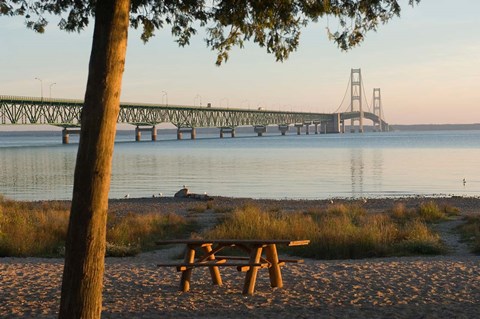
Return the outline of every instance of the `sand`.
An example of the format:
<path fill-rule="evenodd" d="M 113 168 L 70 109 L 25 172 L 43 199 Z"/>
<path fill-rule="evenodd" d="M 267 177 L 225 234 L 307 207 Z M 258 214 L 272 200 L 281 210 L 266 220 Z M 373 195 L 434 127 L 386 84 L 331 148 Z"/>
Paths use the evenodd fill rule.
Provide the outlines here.
<path fill-rule="evenodd" d="M 243 296 L 241 292 L 245 274 L 229 268 L 221 269 L 224 286 L 212 286 L 206 269 L 194 269 L 191 292 L 183 293 L 178 291 L 180 274 L 173 269 L 156 267 L 156 263 L 169 260 L 178 254 L 180 247 L 159 250 L 127 258 L 107 258 L 104 285 L 103 318 L 112 318 L 296 318 L 480 318 L 480 257 L 469 254 L 456 237 L 451 234 L 447 224 L 441 231 L 446 235 L 451 251 L 449 255 L 433 257 L 411 257 L 324 261 L 307 259 L 304 264 L 289 264 L 282 268 L 284 287 L 272 289 L 269 284 L 268 271 L 264 269 L 260 270 L 254 296 Z M 0 318 L 53 318 L 57 316 L 63 263 L 63 259 L 23 258 L 0 258 Z M 138 211 L 175 211 L 187 215 L 186 208 L 200 203 L 187 200 L 168 199 L 137 199 L 112 201 L 111 208 L 117 212 Z M 328 205 L 329 201 L 258 201 L 262 206 L 280 205 L 291 210 Z M 480 199 L 444 198 L 441 201 L 460 208 L 463 213 L 478 213 L 480 209 Z M 391 207 L 394 200 L 367 200 L 368 209 L 379 210 Z M 251 200 L 243 199 L 216 199 L 215 205 L 236 205 Z M 425 199 L 420 198 L 396 199 L 404 202 L 408 205 L 416 205 Z"/>

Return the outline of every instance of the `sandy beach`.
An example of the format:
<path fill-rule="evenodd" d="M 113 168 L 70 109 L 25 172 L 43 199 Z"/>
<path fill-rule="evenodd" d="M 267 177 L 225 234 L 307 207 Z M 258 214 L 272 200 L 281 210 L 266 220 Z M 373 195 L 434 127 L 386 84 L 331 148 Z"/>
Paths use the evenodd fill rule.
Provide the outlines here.
<path fill-rule="evenodd" d="M 241 291 L 245 274 L 229 268 L 222 269 L 223 287 L 212 286 L 206 269 L 194 269 L 191 291 L 187 293 L 178 292 L 179 274 L 173 269 L 156 267 L 156 263 L 170 260 L 179 253 L 180 246 L 141 254 L 135 257 L 123 258 L 107 258 L 104 285 L 103 318 L 311 318 L 475 318 L 480 316 L 480 257 L 469 254 L 464 245 L 450 231 L 457 221 L 453 221 L 439 229 L 451 252 L 446 256 L 363 259 L 359 260 L 305 260 L 305 264 L 290 264 L 282 268 L 284 288 L 270 289 L 267 269 L 260 270 L 254 296 L 242 296 Z M 60 296 L 60 288 L 63 259 L 23 258 L 0 258 L 0 318 L 54 318 L 57 314 Z M 119 213 L 131 211 L 138 212 L 176 212 L 190 218 L 203 219 L 204 225 L 212 221 L 206 216 L 191 213 L 186 210 L 200 203 L 189 199 L 153 198 L 144 199 L 112 200 L 110 206 L 112 211 Z M 294 201 L 256 200 L 257 205 L 293 210 L 327 206 L 330 201 Z M 459 208 L 463 213 L 480 213 L 480 199 L 455 197 L 435 199 L 438 203 L 451 205 Z M 401 201 L 413 207 L 426 199 L 416 197 L 404 199 L 369 199 L 364 205 L 368 210 L 379 211 L 391 208 L 394 202 Z M 230 207 L 253 201 L 249 199 L 215 198 L 213 202 L 215 207 Z"/>

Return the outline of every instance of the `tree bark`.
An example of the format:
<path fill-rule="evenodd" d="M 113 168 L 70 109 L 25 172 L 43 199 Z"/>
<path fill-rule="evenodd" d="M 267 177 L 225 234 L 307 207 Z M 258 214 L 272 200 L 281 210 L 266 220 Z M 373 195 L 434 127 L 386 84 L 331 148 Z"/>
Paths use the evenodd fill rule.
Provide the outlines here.
<path fill-rule="evenodd" d="M 59 318 L 101 318 L 105 246 L 106 248 L 106 224 L 111 172 L 111 166 L 119 107 L 122 79 L 125 61 L 129 22 L 130 0 L 103 0 L 96 2 L 94 34 L 90 59 L 88 79 L 81 119 L 81 132 L 75 170 L 72 205 L 66 244 L 65 267 L 64 267 Z"/>

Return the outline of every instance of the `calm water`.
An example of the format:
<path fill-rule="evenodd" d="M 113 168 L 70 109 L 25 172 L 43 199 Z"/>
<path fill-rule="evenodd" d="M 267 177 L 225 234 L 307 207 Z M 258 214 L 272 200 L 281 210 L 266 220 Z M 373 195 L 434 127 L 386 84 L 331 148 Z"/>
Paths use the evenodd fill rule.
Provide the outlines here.
<path fill-rule="evenodd" d="M 480 131 L 405 132 L 325 135 L 294 135 L 280 136 L 273 127 L 272 133 L 260 138 L 251 133 L 234 138 L 219 139 L 216 134 L 210 135 L 199 132 L 195 141 L 187 140 L 177 141 L 174 134 L 159 134 L 160 142 L 133 142 L 134 131 L 118 132 L 114 156 L 110 198 L 120 198 L 128 194 L 132 197 L 148 197 L 161 193 L 165 196 L 171 196 L 185 184 L 192 192 L 223 196 L 265 198 L 295 198 L 322 199 L 336 197 L 385 197 L 419 195 L 447 195 L 480 196 Z M 78 137 L 71 136 L 72 145 L 61 145 L 61 132 L 0 132 L 0 193 L 10 198 L 31 200 L 71 198 Z"/>

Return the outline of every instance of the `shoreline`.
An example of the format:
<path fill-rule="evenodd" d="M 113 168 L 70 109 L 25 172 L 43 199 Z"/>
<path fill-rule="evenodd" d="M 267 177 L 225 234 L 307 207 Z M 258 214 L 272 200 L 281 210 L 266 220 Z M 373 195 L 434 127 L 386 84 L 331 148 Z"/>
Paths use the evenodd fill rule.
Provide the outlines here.
<path fill-rule="evenodd" d="M 320 199 L 265 199 L 243 198 L 215 196 L 211 196 L 212 200 L 210 202 L 213 207 L 232 208 L 243 206 L 248 203 L 257 205 L 267 208 L 280 208 L 287 211 L 292 210 L 299 210 L 313 208 L 326 208 L 330 205 L 335 204 L 351 204 L 355 203 L 361 205 L 368 211 L 377 212 L 386 211 L 390 209 L 397 203 L 403 203 L 408 208 L 413 208 L 424 202 L 433 201 L 440 205 L 446 205 L 457 207 L 464 214 L 480 213 L 480 197 L 470 197 L 450 196 L 432 197 L 420 196 L 406 197 L 374 198 L 342 198 Z M 142 197 L 140 198 L 114 199 L 109 199 L 109 212 L 121 212 L 127 210 L 140 212 L 144 212 L 150 209 L 164 212 L 170 208 L 177 210 L 194 206 L 207 201 L 191 198 L 159 197 L 152 198 Z"/>

